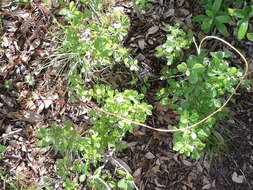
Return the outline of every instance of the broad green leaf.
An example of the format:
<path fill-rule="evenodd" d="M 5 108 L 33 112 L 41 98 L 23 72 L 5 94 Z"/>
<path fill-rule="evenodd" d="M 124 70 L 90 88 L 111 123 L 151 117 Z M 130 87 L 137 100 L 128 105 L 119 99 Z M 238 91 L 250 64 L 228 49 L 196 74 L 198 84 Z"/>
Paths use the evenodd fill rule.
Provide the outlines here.
<path fill-rule="evenodd" d="M 126 174 L 127 173 L 123 170 L 119 169 L 118 171 L 117 169 L 117 173 L 122 176 L 125 176 Z"/>
<path fill-rule="evenodd" d="M 229 23 L 231 20 L 230 16 L 226 15 L 223 15 L 215 17 L 215 19 L 222 23 Z"/>
<path fill-rule="evenodd" d="M 253 41 L 253 33 L 248 33 L 247 36 L 248 40 L 249 40 Z"/>
<path fill-rule="evenodd" d="M 206 9 L 206 11 L 205 11 L 207 16 L 211 18 L 213 18 L 215 14 L 214 14 L 212 10 Z"/>
<path fill-rule="evenodd" d="M 222 0 L 215 0 L 213 5 L 212 8 L 215 13 L 218 12 L 221 6 L 222 2 Z"/>
<path fill-rule="evenodd" d="M 183 73 L 184 72 L 187 70 L 187 64 L 186 63 L 182 63 L 177 66 L 178 71 Z"/>
<path fill-rule="evenodd" d="M 248 21 L 246 21 L 242 23 L 241 24 L 238 31 L 237 36 L 238 40 L 242 40 L 245 36 L 247 32 L 248 28 Z"/>
<path fill-rule="evenodd" d="M 210 32 L 213 22 L 213 19 L 205 19 L 202 24 L 201 27 L 202 30 L 206 33 Z"/>
<path fill-rule="evenodd" d="M 216 24 L 218 31 L 225 36 L 229 36 L 229 33 L 225 25 L 224 24 L 217 21 Z"/>
<path fill-rule="evenodd" d="M 204 19 L 208 19 L 209 18 L 205 15 L 199 15 L 195 16 L 192 20 L 194 22 L 200 22 L 206 20 Z"/>
<path fill-rule="evenodd" d="M 234 16 L 238 18 L 245 19 L 245 15 L 243 11 L 244 10 L 237 9 L 236 11 L 235 9 L 233 16 Z"/>
<path fill-rule="evenodd" d="M 194 72 L 200 72 L 205 70 L 205 66 L 201 64 L 198 63 L 194 65 L 193 68 L 192 68 Z"/>
<path fill-rule="evenodd" d="M 189 78 L 189 82 L 193 84 L 197 83 L 198 81 L 198 74 L 194 72 L 192 72 Z"/>
<path fill-rule="evenodd" d="M 244 14 L 245 18 L 250 17 L 251 11 L 252 13 L 252 7 L 250 6 L 244 6 L 244 8 L 242 10 Z"/>
<path fill-rule="evenodd" d="M 189 112 L 186 110 L 184 110 L 182 115 L 180 117 L 180 122 L 184 123 L 185 124 L 189 123 Z"/>

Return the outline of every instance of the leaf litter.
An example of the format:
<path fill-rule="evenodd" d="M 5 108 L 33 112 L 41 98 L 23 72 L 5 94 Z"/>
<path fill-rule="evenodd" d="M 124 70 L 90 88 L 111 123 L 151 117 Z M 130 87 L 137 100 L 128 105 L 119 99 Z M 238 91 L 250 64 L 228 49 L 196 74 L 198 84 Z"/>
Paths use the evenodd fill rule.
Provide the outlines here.
<path fill-rule="evenodd" d="M 7 168 L 12 176 L 16 176 L 24 186 L 28 186 L 34 183 L 44 185 L 43 178 L 53 178 L 57 190 L 63 184 L 55 175 L 55 163 L 57 156 L 51 157 L 51 147 L 42 148 L 35 145 L 38 141 L 34 133 L 40 128 L 50 126 L 52 119 L 61 123 L 61 118 L 67 117 L 88 127 L 84 119 L 79 118 L 87 112 L 78 112 L 78 108 L 74 108 L 68 105 L 56 104 L 49 100 L 39 103 L 30 97 L 37 97 L 51 99 L 57 99 L 65 96 L 66 83 L 61 78 L 57 82 L 59 87 L 54 87 L 53 75 L 41 72 L 35 75 L 35 69 L 43 67 L 47 59 L 49 45 L 54 47 L 54 41 L 47 41 L 47 32 L 52 24 L 51 11 L 44 2 L 33 1 L 27 5 L 12 5 L 11 1 L 3 1 L 1 12 L 4 28 L 0 45 L 0 119 L 1 144 L 7 145 L 7 150 L 1 161 L 1 167 Z M 253 100 L 252 93 L 240 92 L 236 99 L 239 106 L 233 109 L 235 120 L 232 124 L 224 121 L 224 126 L 231 128 L 233 139 L 231 143 L 238 146 L 220 160 L 216 159 L 212 162 L 204 156 L 198 161 L 191 159 L 172 151 L 172 136 L 168 134 L 162 134 L 137 128 L 133 135 L 128 134 L 124 139 L 128 148 L 122 152 L 116 154 L 117 160 L 130 172 L 136 177 L 135 181 L 140 189 L 171 189 L 175 190 L 190 189 L 251 189 L 253 185 L 253 172 L 252 168 L 253 148 L 252 140 L 253 136 L 252 121 L 253 114 L 252 110 Z M 197 12 L 191 5 L 197 2 L 192 0 L 175 2 L 152 0 L 153 7 L 145 13 L 142 19 L 132 12 L 129 13 L 132 24 L 124 45 L 131 48 L 132 56 L 141 56 L 142 61 L 148 66 L 141 68 L 156 79 L 155 74 L 165 64 L 165 60 L 155 58 L 154 49 L 166 41 L 165 32 L 161 28 L 167 23 L 180 23 L 185 30 L 193 27 L 190 20 L 192 13 Z M 154 125 L 163 126 L 176 122 L 177 114 L 156 102 L 155 116 L 148 121 Z M 249 49 L 252 44 L 242 44 L 237 45 L 252 59 Z M 34 84 L 27 84 L 22 77 L 31 73 Z M 8 80 L 14 86 L 6 91 L 3 83 Z M 196 31 L 196 36 L 203 36 L 202 32 Z M 151 93 L 149 98 L 151 102 L 155 95 Z M 53 1 L 52 7 L 59 7 Z M 218 48 L 215 43 L 212 48 Z"/>

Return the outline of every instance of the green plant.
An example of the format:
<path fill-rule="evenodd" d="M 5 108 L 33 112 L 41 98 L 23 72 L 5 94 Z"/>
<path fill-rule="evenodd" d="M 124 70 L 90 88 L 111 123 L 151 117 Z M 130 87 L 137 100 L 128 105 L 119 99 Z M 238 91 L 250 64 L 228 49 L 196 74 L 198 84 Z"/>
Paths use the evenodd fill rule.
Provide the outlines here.
<path fill-rule="evenodd" d="M 205 8 L 205 11 L 206 15 L 198 15 L 193 18 L 193 21 L 196 22 L 202 22 L 201 27 L 201 28 L 205 33 L 209 33 L 215 25 L 219 32 L 225 36 L 229 36 L 229 33 L 225 24 L 230 22 L 231 21 L 231 17 L 227 15 L 227 13 L 223 11 L 222 10 L 222 0 L 215 0 L 213 1 L 209 1 L 204 4 Z"/>
<path fill-rule="evenodd" d="M 81 174 L 79 179 L 81 182 L 87 180 L 89 184 L 93 185 L 102 189 L 106 186 L 112 185 L 113 183 L 106 184 L 103 178 L 108 178 L 108 176 L 101 177 L 102 168 L 97 165 L 103 161 L 104 154 L 109 150 L 115 149 L 115 151 L 122 150 L 123 146 L 120 141 L 126 132 L 132 132 L 134 126 L 130 123 L 126 121 L 122 121 L 119 119 L 96 110 L 91 110 L 90 113 L 93 117 L 92 123 L 93 127 L 84 133 L 83 136 L 74 129 L 73 124 L 69 122 L 62 128 L 54 125 L 50 128 L 39 130 L 37 135 L 41 140 L 38 145 L 45 146 L 50 145 L 61 152 L 65 155 L 63 159 L 58 160 L 57 164 L 58 170 L 57 174 L 64 179 L 66 188 L 66 190 L 68 186 L 73 188 L 74 186 L 78 187 L 77 183 L 73 182 L 69 177 L 70 172 L 77 172 Z M 126 118 L 133 121 L 144 122 L 147 116 L 152 114 L 151 113 L 152 106 L 140 101 L 144 98 L 144 94 L 139 94 L 133 90 L 126 90 L 122 93 L 117 90 L 113 90 L 110 86 L 101 85 L 97 85 L 86 93 L 88 97 L 96 99 L 98 103 L 102 104 L 102 109 L 106 111 Z M 118 185 L 120 189 L 125 184 L 129 185 L 129 179 L 131 182 L 129 175 L 126 175 L 124 180 Z M 71 154 L 78 155 L 79 159 L 70 160 Z M 92 175 L 92 167 L 97 167 L 97 168 Z"/>
<path fill-rule="evenodd" d="M 137 7 L 141 9 L 145 7 L 145 6 L 148 2 L 148 0 L 133 0 L 133 4 Z"/>
<path fill-rule="evenodd" d="M 248 30 L 249 24 L 253 17 L 253 5 L 246 5 L 241 9 L 237 9 L 229 8 L 228 11 L 230 15 L 236 17 L 238 19 L 237 24 L 238 28 L 237 35 L 237 39 L 240 40 L 244 39 L 245 35 L 246 35 L 248 39 L 253 41 L 253 33 L 248 32 Z"/>
<path fill-rule="evenodd" d="M 62 26 L 62 36 L 60 41 L 61 43 L 60 53 L 56 54 L 56 60 L 65 60 L 68 71 L 68 80 L 73 90 L 81 97 L 83 97 L 82 88 L 86 81 L 93 79 L 97 82 L 105 80 L 100 76 L 100 72 L 106 69 L 109 70 L 116 64 L 123 63 L 131 70 L 138 70 L 139 68 L 136 60 L 129 59 L 128 51 L 122 44 L 123 38 L 127 33 L 127 29 L 129 26 L 129 20 L 127 16 L 122 14 L 116 10 L 110 10 L 105 13 L 101 11 L 96 11 L 93 9 L 85 9 L 82 13 L 77 9 L 74 2 L 70 2 L 68 8 L 61 9 L 60 14 L 65 17 L 69 24 L 65 26 Z M 95 9 L 100 5 L 94 5 Z M 93 7 L 94 2 L 89 5 Z"/>
<path fill-rule="evenodd" d="M 6 147 L 0 144 L 0 157 L 2 153 L 4 153 L 6 151 Z M 1 158 L 1 157 L 0 158 Z"/>
<path fill-rule="evenodd" d="M 159 58 L 161 56 L 165 56 L 167 60 L 167 65 L 171 65 L 172 64 L 174 59 L 179 57 L 182 56 L 183 51 L 181 51 L 185 48 L 189 48 L 192 42 L 192 33 L 190 30 L 187 35 L 182 29 L 181 30 L 178 24 L 174 25 L 176 26 L 166 25 L 164 29 L 164 30 L 168 32 L 167 36 L 166 34 L 167 39 L 165 43 L 162 45 L 156 48 L 156 54 Z"/>
<path fill-rule="evenodd" d="M 110 11 L 106 14 L 97 12 L 97 13 L 93 13 L 91 9 L 86 9 L 83 13 L 77 10 L 75 6 L 74 2 L 70 2 L 69 7 L 61 10 L 60 14 L 64 15 L 66 19 L 69 23 L 69 25 L 63 27 L 62 31 L 64 36 L 63 35 L 62 47 L 63 48 L 59 50 L 64 53 L 61 55 L 61 59 L 65 57 L 72 63 L 70 66 L 70 75 L 73 75 L 78 68 L 78 72 L 86 75 L 90 75 L 100 69 L 104 67 L 112 67 L 116 63 L 122 62 L 124 60 L 125 64 L 132 69 L 137 69 L 131 66 L 136 63 L 130 61 L 127 57 L 128 50 L 121 45 L 123 38 L 126 34 L 129 26 L 129 21 L 127 16 L 122 15 L 119 11 L 115 10 Z M 93 20 L 94 14 L 95 14 L 96 21 Z"/>
<path fill-rule="evenodd" d="M 20 182 L 19 180 L 12 176 L 5 170 L 1 168 L 0 169 L 0 185 L 3 190 L 35 190 L 39 189 L 39 187 L 35 185 L 32 185 L 28 187 L 23 186 Z"/>
<path fill-rule="evenodd" d="M 230 67 L 226 59 L 231 56 L 231 53 L 225 52 L 211 52 L 209 58 L 207 53 L 202 53 L 196 56 L 192 55 L 186 60 L 188 61 L 178 64 L 171 72 L 171 76 L 178 73 L 183 74 L 179 80 L 171 79 L 167 80 L 168 88 L 164 88 L 159 91 L 157 95 L 163 104 L 170 104 L 179 114 L 179 128 L 186 128 L 195 123 L 223 105 L 226 100 L 224 95 L 234 93 L 235 91 L 235 86 L 238 82 L 240 77 L 242 76 L 242 72 L 235 67 Z M 222 111 L 210 118 L 205 122 L 193 128 L 175 133 L 174 136 L 174 145 L 173 149 L 189 156 L 190 155 L 195 158 L 200 158 L 200 153 L 204 151 L 206 144 L 206 140 L 210 135 L 214 126 L 218 120 L 225 117 L 228 113 L 228 109 L 223 109 Z"/>

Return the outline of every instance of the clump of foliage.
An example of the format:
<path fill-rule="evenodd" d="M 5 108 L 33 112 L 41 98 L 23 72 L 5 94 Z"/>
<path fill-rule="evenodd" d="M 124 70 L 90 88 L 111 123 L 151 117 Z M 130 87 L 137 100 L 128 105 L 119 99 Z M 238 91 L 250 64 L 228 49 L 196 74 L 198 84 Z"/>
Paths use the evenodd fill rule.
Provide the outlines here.
<path fill-rule="evenodd" d="M 238 21 L 237 22 L 238 29 L 237 34 L 237 39 L 240 40 L 244 39 L 245 35 L 246 35 L 248 39 L 253 41 L 253 32 L 248 32 L 248 30 L 249 24 L 251 19 L 252 21 L 253 15 L 253 5 L 246 5 L 241 9 L 237 9 L 229 8 L 228 11 L 231 16 L 236 17 Z"/>
<path fill-rule="evenodd" d="M 114 149 L 117 150 L 122 150 L 122 145 L 120 141 L 126 132 L 132 132 L 133 128 L 132 124 L 100 112 L 95 110 L 91 110 L 90 113 L 94 116 L 92 121 L 93 127 L 82 135 L 75 130 L 72 123 L 68 123 L 62 128 L 53 124 L 52 128 L 42 129 L 38 132 L 38 137 L 41 138 L 39 145 L 44 146 L 50 145 L 55 149 L 65 154 L 63 159 L 58 160 L 58 170 L 57 174 L 65 180 L 65 189 L 76 189 L 79 185 L 70 180 L 68 176 L 70 172 L 76 172 L 80 173 L 80 182 L 87 180 L 89 184 L 101 189 L 103 189 L 108 186 L 112 188 L 115 187 L 126 189 L 123 184 L 126 186 L 133 186 L 130 174 L 127 175 L 117 183 L 110 181 L 110 176 L 101 174 L 101 169 L 103 168 L 98 167 L 100 162 L 102 162 L 105 156 L 106 151 Z M 151 115 L 152 106 L 142 102 L 141 101 L 145 95 L 139 94 L 133 90 L 126 90 L 123 92 L 119 92 L 118 90 L 114 90 L 109 86 L 97 85 L 88 92 L 90 97 L 94 98 L 103 105 L 102 109 L 134 121 L 143 122 L 145 121 L 148 115 Z M 71 167 L 67 166 L 71 163 L 70 155 L 74 153 L 80 158 L 72 162 Z M 97 170 L 92 174 L 92 167 L 97 167 Z M 104 180 L 109 180 L 108 185 Z"/>
<path fill-rule="evenodd" d="M 202 3 L 205 8 L 205 11 L 206 15 L 201 14 L 193 18 L 193 21 L 198 22 L 202 22 L 201 27 L 201 28 L 205 33 L 209 33 L 214 27 L 217 28 L 218 31 L 225 36 L 229 36 L 229 33 L 225 24 L 229 24 L 231 20 L 232 22 L 231 16 L 237 23 L 237 39 L 240 40 L 244 39 L 246 35 L 248 39 L 249 40 L 253 40 L 253 33 L 248 31 L 249 24 L 252 19 L 253 15 L 253 6 L 252 4 L 242 0 L 230 1 L 232 0 L 214 0 L 212 1 L 202 0 Z M 230 8 L 232 7 L 237 7 L 235 8 Z M 241 7 L 243 8 L 238 8 Z"/>
<path fill-rule="evenodd" d="M 86 0 L 81 0 L 88 8 L 82 11 L 78 9 L 76 3 L 70 2 L 68 7 L 61 10 L 60 14 L 64 16 L 68 24 L 61 27 L 61 47 L 57 58 L 66 60 L 68 72 L 67 76 L 72 91 L 68 94 L 76 93 L 81 100 L 95 101 L 99 108 L 90 111 L 92 127 L 83 133 L 79 133 L 72 122 L 66 123 L 63 127 L 54 125 L 50 128 L 40 130 L 37 135 L 41 140 L 38 145 L 45 146 L 51 146 L 62 153 L 63 158 L 57 160 L 57 175 L 63 179 L 65 189 L 78 189 L 80 183 L 84 183 L 101 190 L 107 188 L 134 189 L 133 177 L 123 168 L 117 171 L 122 178 L 117 182 L 112 174 L 103 172 L 110 152 L 119 151 L 125 147 L 120 142 L 127 132 L 131 133 L 135 126 L 129 121 L 144 122 L 152 112 L 152 106 L 147 104 L 143 100 L 148 87 L 141 86 L 142 95 L 136 91 L 127 89 L 119 91 L 108 85 L 101 84 L 100 71 L 111 68 L 116 64 L 124 64 L 131 70 L 138 70 L 138 65 L 136 61 L 129 59 L 128 50 L 122 46 L 122 41 L 127 32 L 129 21 L 127 17 L 115 10 L 100 10 L 105 2 Z M 178 127 L 182 129 L 192 125 L 204 118 L 222 105 L 225 101 L 226 95 L 235 91 L 234 85 L 239 81 L 238 77 L 242 75 L 241 71 L 235 67 L 229 66 L 227 59 L 232 55 L 227 52 L 213 52 L 209 53 L 203 52 L 198 55 L 190 55 L 187 60 L 182 51 L 192 45 L 192 32 L 185 33 L 178 25 L 173 26 L 167 25 L 164 29 L 168 32 L 166 42 L 156 49 L 156 56 L 165 56 L 168 62 L 166 67 L 161 72 L 161 80 L 166 80 L 167 86 L 159 90 L 156 97 L 164 104 L 169 104 L 179 114 Z M 219 119 L 223 118 L 229 113 L 224 109 L 197 127 L 180 131 L 174 134 L 174 150 L 199 159 L 201 153 L 205 150 L 207 139 L 211 134 Z M 206 3 L 206 15 L 198 15 L 194 20 L 202 23 L 202 29 L 207 33 L 215 26 L 223 35 L 229 35 L 225 25 L 232 19 L 223 11 L 222 0 L 213 0 Z M 78 173 L 79 179 L 74 181 L 69 173 Z M 142 7 L 146 1 L 135 1 L 136 5 Z M 137 84 L 137 77 L 133 76 L 132 84 Z M 92 84 L 90 79 L 97 77 Z M 144 82 L 149 80 L 144 76 Z M 126 120 L 113 116 L 113 114 Z M 89 85 L 89 89 L 83 89 Z M 175 129 L 175 125 L 169 127 Z"/>
<path fill-rule="evenodd" d="M 156 97 L 164 104 L 170 104 L 179 114 L 179 128 L 186 128 L 196 123 L 207 116 L 213 111 L 221 107 L 225 101 L 226 94 L 234 93 L 235 89 L 234 86 L 238 83 L 239 79 L 242 75 L 241 71 L 235 67 L 230 67 L 227 60 L 232 54 L 228 52 L 211 52 L 210 56 L 204 52 L 196 56 L 192 55 L 184 62 L 180 62 L 180 60 L 174 61 L 170 69 L 162 73 L 161 79 L 167 81 L 168 87 L 160 89 Z M 203 123 L 194 128 L 184 130 L 174 134 L 174 145 L 173 149 L 192 157 L 196 158 L 200 158 L 200 153 L 204 151 L 207 139 L 210 135 L 218 120 L 228 115 L 227 110 L 223 108 L 223 110 Z M 166 43 L 168 47 L 159 52 L 159 55 L 169 55 L 169 60 L 172 55 L 180 55 L 181 47 L 189 47 L 190 43 L 185 33 L 180 29 L 182 34 L 179 38 L 180 44 L 188 44 L 183 46 L 178 45 L 178 49 L 174 48 L 174 42 L 170 47 L 170 43 Z M 176 36 L 168 38 L 168 40 L 173 39 L 177 42 L 177 33 L 168 34 Z M 179 54 L 171 53 L 171 49 L 178 51 Z M 175 128 L 177 127 L 170 126 L 170 128 Z"/>
<path fill-rule="evenodd" d="M 78 78 L 79 83 L 81 83 L 79 79 L 84 78 L 88 79 L 90 78 L 94 78 L 96 73 L 103 69 L 110 68 L 117 63 L 123 63 L 132 70 L 138 70 L 137 62 L 128 58 L 128 51 L 122 44 L 123 38 L 127 33 L 127 29 L 129 26 L 129 20 L 127 16 L 122 14 L 117 10 L 112 10 L 106 13 L 96 11 L 100 6 L 96 2 L 92 9 L 86 9 L 82 12 L 77 9 L 75 3 L 71 1 L 68 8 L 62 9 L 59 13 L 65 17 L 69 24 L 65 26 L 62 26 L 62 37 L 60 53 L 57 55 L 59 60 L 62 59 L 67 59 L 68 65 L 70 83 L 76 85 L 76 81 L 73 81 L 73 78 Z M 89 6 L 93 6 L 94 2 L 90 2 Z"/>
<path fill-rule="evenodd" d="M 186 33 L 181 29 L 180 29 L 178 24 L 174 26 L 168 25 L 166 25 L 164 29 L 164 30 L 169 33 L 166 35 L 167 39 L 165 43 L 160 46 L 156 48 L 156 55 L 159 56 L 165 56 L 167 60 L 167 65 L 171 65 L 173 63 L 173 59 L 177 58 L 181 56 L 182 56 L 183 51 L 182 50 L 189 47 L 191 45 L 192 41 L 192 33 L 190 30 L 186 36 Z"/>
<path fill-rule="evenodd" d="M 205 2 L 204 7 L 205 5 L 205 11 L 206 15 L 199 15 L 193 18 L 193 21 L 197 22 L 201 22 L 201 28 L 205 33 L 209 33 L 215 26 L 217 28 L 219 32 L 225 36 L 229 36 L 229 33 L 225 24 L 230 22 L 231 21 L 231 17 L 227 15 L 227 13 L 222 10 L 222 0 L 212 0 L 214 1 L 209 1 Z"/>
<path fill-rule="evenodd" d="M 205 52 L 197 56 L 191 55 L 186 62 L 180 63 L 170 74 L 179 73 L 184 75 L 179 80 L 171 79 L 167 80 L 168 88 L 162 89 L 158 92 L 158 97 L 166 100 L 162 100 L 163 103 L 167 102 L 172 105 L 175 110 L 179 113 L 179 128 L 186 128 L 199 121 L 221 106 L 226 100 L 224 95 L 234 93 L 234 86 L 238 83 L 239 79 L 238 77 L 242 76 L 242 72 L 235 67 L 230 67 L 226 59 L 232 54 L 225 52 L 210 52 L 211 57 L 209 58 Z M 182 153 L 184 153 L 188 156 L 192 154 L 193 158 L 200 158 L 200 153 L 204 150 L 207 137 L 209 137 L 213 128 L 215 127 L 217 120 L 223 118 L 228 114 L 226 109 L 225 109 L 209 119 L 204 123 L 194 128 L 175 133 L 174 136 L 174 145 L 173 149 Z"/>

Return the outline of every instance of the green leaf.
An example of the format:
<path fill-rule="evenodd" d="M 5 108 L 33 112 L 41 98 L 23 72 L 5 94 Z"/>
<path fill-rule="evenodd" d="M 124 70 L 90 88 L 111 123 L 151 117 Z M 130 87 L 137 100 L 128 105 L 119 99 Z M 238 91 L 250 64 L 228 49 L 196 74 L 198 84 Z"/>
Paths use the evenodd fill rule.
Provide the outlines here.
<path fill-rule="evenodd" d="M 117 173 L 122 176 L 125 176 L 126 174 L 127 173 L 123 170 L 119 169 L 118 171 L 117 169 Z"/>
<path fill-rule="evenodd" d="M 189 78 L 189 82 L 193 84 L 197 83 L 198 81 L 198 74 L 194 72 L 192 72 Z"/>
<path fill-rule="evenodd" d="M 173 147 L 174 152 L 175 151 L 178 151 L 185 146 L 184 145 L 181 141 L 179 141 L 175 143 Z M 182 138 L 182 140 L 183 140 L 183 139 Z"/>
<path fill-rule="evenodd" d="M 67 16 L 69 12 L 70 11 L 66 8 L 64 8 L 59 11 L 59 15 Z"/>
<path fill-rule="evenodd" d="M 214 99 L 213 102 L 215 107 L 219 108 L 221 105 L 221 101 L 218 99 Z"/>
<path fill-rule="evenodd" d="M 223 15 L 215 17 L 216 20 L 222 23 L 229 23 L 231 21 L 231 17 L 227 15 Z"/>
<path fill-rule="evenodd" d="M 69 4 L 69 8 L 72 12 L 75 8 L 75 2 L 73 1 L 72 0 Z"/>
<path fill-rule="evenodd" d="M 193 69 L 194 72 L 201 72 L 205 70 L 205 66 L 201 64 L 198 63 L 194 65 L 192 69 Z"/>
<path fill-rule="evenodd" d="M 207 16 L 211 18 L 214 18 L 215 15 L 212 10 L 206 9 L 206 11 L 205 11 Z"/>
<path fill-rule="evenodd" d="M 248 40 L 249 40 L 253 41 L 253 33 L 248 33 L 247 36 Z"/>
<path fill-rule="evenodd" d="M 213 4 L 212 8 L 215 13 L 218 12 L 221 6 L 222 2 L 222 0 L 215 0 L 214 4 Z"/>
<path fill-rule="evenodd" d="M 238 40 L 242 40 L 245 36 L 247 32 L 248 28 L 248 21 L 244 21 L 246 22 L 242 22 L 239 28 L 237 35 Z"/>
<path fill-rule="evenodd" d="M 127 182 L 125 179 L 121 179 L 118 183 L 118 185 L 117 183 L 118 187 L 122 189 L 127 190 L 127 185 L 128 187 Z"/>
<path fill-rule="evenodd" d="M 217 22 L 216 21 L 216 25 L 219 32 L 225 36 L 229 36 L 229 33 L 226 27 L 223 23 Z"/>
<path fill-rule="evenodd" d="M 80 176 L 79 179 L 80 182 L 84 182 L 86 178 L 86 175 L 84 174 Z"/>
<path fill-rule="evenodd" d="M 183 73 L 184 72 L 187 70 L 187 64 L 186 63 L 182 63 L 177 66 L 178 71 Z"/>
<path fill-rule="evenodd" d="M 213 22 L 213 19 L 208 19 L 210 18 L 206 19 L 205 19 L 202 24 L 201 27 L 202 30 L 206 33 L 210 32 Z"/>
<path fill-rule="evenodd" d="M 169 104 L 169 98 L 167 97 L 163 97 L 165 98 L 162 98 L 160 102 L 162 103 L 160 104 L 167 105 Z"/>
<path fill-rule="evenodd" d="M 232 16 L 234 16 L 235 10 L 236 9 L 228 8 L 228 13 Z"/>
<path fill-rule="evenodd" d="M 192 20 L 194 22 L 200 22 L 206 20 L 204 19 L 208 19 L 209 18 L 205 15 L 199 15 L 195 16 Z"/>
<path fill-rule="evenodd" d="M 0 145 L 0 153 L 4 153 L 6 151 L 6 147 L 2 145 Z"/>

